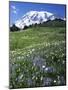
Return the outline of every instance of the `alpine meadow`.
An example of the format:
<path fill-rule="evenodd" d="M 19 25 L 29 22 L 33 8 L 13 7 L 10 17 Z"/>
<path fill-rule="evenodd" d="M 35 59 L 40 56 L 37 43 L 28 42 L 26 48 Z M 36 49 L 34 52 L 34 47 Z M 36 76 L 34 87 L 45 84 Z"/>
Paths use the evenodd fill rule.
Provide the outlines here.
<path fill-rule="evenodd" d="M 14 21 L 12 26 L 10 26 L 9 37 L 9 86 L 12 90 L 13 87 L 14 89 L 19 88 L 23 88 L 40 87 L 57 86 L 61 86 L 66 85 L 66 21 L 65 17 L 63 18 L 59 17 L 61 16 L 44 10 L 40 11 L 36 10 L 33 10 L 29 11 L 17 20 L 14 24 Z M 17 7 L 17 4 L 20 4 L 24 2 L 14 2 L 10 2 L 10 6 L 16 4 Z M 25 5 L 28 4 L 32 4 L 30 3 L 24 3 Z M 16 6 L 15 8 L 11 7 L 14 10 L 16 10 Z M 65 5 L 61 5 L 59 6 L 64 6 L 65 8 Z M 33 5 L 35 6 L 35 2 Z M 44 4 L 45 6 L 47 5 L 45 4 Z M 23 8 L 22 10 L 24 10 Z M 43 7 L 43 4 L 42 5 Z M 11 15 L 11 12 L 10 13 Z M 11 19 L 10 20 L 11 22 Z"/>

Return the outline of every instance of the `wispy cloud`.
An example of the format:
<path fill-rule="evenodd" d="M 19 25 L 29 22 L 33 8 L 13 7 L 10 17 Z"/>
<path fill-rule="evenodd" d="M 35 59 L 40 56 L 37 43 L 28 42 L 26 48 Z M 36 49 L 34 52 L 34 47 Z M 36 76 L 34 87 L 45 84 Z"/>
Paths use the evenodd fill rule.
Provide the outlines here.
<path fill-rule="evenodd" d="M 17 14 L 17 11 L 15 10 L 12 12 L 15 14 Z"/>
<path fill-rule="evenodd" d="M 15 6 L 11 6 L 12 9 L 16 9 L 16 7 Z"/>
<path fill-rule="evenodd" d="M 19 13 L 18 12 L 18 8 L 17 10 L 16 6 L 12 5 L 11 8 L 12 8 L 12 12 L 15 14 Z"/>

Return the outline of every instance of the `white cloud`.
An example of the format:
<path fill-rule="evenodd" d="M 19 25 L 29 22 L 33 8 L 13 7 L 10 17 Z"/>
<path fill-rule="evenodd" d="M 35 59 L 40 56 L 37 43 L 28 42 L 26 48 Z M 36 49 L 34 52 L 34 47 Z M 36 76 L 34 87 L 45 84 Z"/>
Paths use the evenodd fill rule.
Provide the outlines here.
<path fill-rule="evenodd" d="M 16 7 L 15 6 L 11 6 L 12 9 L 16 9 Z"/>
<path fill-rule="evenodd" d="M 11 8 L 12 8 L 12 12 L 15 14 L 17 14 L 18 10 L 16 7 L 17 6 L 12 5 Z"/>
<path fill-rule="evenodd" d="M 15 10 L 12 12 L 15 14 L 17 14 L 17 11 Z"/>

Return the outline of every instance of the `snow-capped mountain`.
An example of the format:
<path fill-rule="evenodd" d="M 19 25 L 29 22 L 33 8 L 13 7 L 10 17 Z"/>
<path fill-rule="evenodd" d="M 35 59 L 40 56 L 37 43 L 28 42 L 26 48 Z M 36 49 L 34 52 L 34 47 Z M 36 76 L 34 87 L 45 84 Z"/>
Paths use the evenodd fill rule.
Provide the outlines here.
<path fill-rule="evenodd" d="M 30 25 L 34 24 L 38 23 L 37 24 L 45 22 L 49 20 L 53 20 L 58 17 L 55 17 L 57 16 L 52 13 L 45 11 L 30 11 L 28 12 L 18 20 L 16 21 L 15 25 L 21 29 L 22 29 L 26 26 L 30 26 Z"/>

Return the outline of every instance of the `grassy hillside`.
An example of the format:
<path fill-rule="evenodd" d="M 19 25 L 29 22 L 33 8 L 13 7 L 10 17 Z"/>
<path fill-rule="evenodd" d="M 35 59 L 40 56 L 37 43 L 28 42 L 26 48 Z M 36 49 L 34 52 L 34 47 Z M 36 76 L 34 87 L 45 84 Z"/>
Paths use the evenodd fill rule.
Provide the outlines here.
<path fill-rule="evenodd" d="M 41 27 L 35 26 L 37 27 L 28 28 L 27 30 L 16 32 L 10 32 L 10 40 L 9 38 L 10 46 L 10 58 L 9 56 L 10 60 L 10 88 L 17 88 L 30 87 L 47 86 L 61 85 L 65 85 L 65 81 L 66 77 L 65 72 L 66 72 L 65 70 L 66 64 L 65 57 L 66 59 L 65 52 L 65 27 L 53 27 L 55 28 L 51 27 L 50 28 L 46 27 Z"/>
<path fill-rule="evenodd" d="M 63 40 L 65 40 L 65 33 L 64 35 L 65 31 L 65 28 L 50 28 L 46 27 L 48 28 L 42 27 L 36 27 L 34 28 L 35 27 L 31 28 L 21 32 L 22 31 L 18 32 L 10 32 L 10 50 L 21 49 L 32 46 L 39 44 L 41 44 L 49 42 L 55 42 Z"/>

